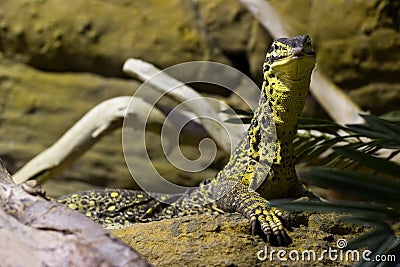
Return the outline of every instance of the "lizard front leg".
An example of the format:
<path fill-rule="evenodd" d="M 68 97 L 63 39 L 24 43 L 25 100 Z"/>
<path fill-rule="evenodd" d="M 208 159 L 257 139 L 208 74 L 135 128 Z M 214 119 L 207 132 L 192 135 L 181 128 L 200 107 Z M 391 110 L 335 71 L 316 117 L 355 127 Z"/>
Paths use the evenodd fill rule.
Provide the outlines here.
<path fill-rule="evenodd" d="M 271 243 L 271 237 L 275 236 L 280 246 L 286 239 L 286 234 L 281 221 L 278 217 L 282 215 L 282 211 L 270 206 L 268 201 L 255 191 L 242 183 L 233 181 L 224 181 L 215 188 L 218 196 L 216 202 L 217 206 L 223 210 L 229 212 L 238 212 L 250 220 L 251 224 L 251 232 L 253 236 L 256 232 L 257 223 L 259 224 L 263 233 L 266 235 L 267 243 Z M 227 193 L 225 188 L 232 188 Z"/>

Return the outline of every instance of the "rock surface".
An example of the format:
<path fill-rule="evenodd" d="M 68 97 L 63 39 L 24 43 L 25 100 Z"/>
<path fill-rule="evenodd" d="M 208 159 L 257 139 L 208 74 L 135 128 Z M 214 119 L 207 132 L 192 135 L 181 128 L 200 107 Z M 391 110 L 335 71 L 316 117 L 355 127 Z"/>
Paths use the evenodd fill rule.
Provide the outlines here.
<path fill-rule="evenodd" d="M 347 261 L 331 260 L 327 257 L 321 260 L 309 260 L 306 256 L 303 261 L 300 254 L 308 249 L 315 252 L 317 256 L 321 255 L 322 250 L 337 249 L 337 241 L 341 238 L 349 240 L 361 232 L 360 228 L 339 222 L 335 214 L 306 214 L 301 213 L 288 216 L 287 222 L 293 229 L 288 233 L 293 242 L 289 246 L 273 247 L 268 245 L 258 236 L 250 235 L 250 225 L 248 220 L 237 214 L 226 214 L 214 216 L 200 215 L 171 219 L 155 222 L 138 224 L 131 227 L 111 231 L 146 258 L 150 263 L 159 266 L 282 266 L 282 262 L 277 257 L 277 251 L 282 249 L 288 254 L 284 255 L 288 260 L 284 262 L 285 266 L 353 266 L 355 262 Z M 296 250 L 300 259 L 291 261 L 288 255 L 291 250 Z M 256 257 L 258 252 L 261 257 L 265 256 L 265 245 L 268 259 L 260 260 Z M 274 250 L 272 260 L 269 253 Z"/>
<path fill-rule="evenodd" d="M 215 53 L 213 49 L 214 44 L 220 45 L 218 40 L 209 34 L 204 21 L 198 16 L 214 14 L 214 19 L 206 21 L 217 27 L 221 37 L 229 33 L 229 40 L 224 40 L 223 45 L 228 45 L 233 53 L 244 48 L 243 43 L 247 42 L 252 18 L 234 1 L 217 1 L 213 4 L 203 3 L 210 6 L 205 9 L 206 14 L 201 13 L 194 1 L 182 1 L 178 0 L 166 1 L 155 0 L 145 1 L 101 1 L 97 0 L 79 1 L 72 4 L 57 0 L 46 1 L 1 1 L 0 8 L 2 10 L 0 23 L 1 51 L 11 57 L 20 57 L 28 64 L 37 68 L 50 71 L 81 71 L 97 73 L 106 76 L 122 76 L 122 64 L 128 57 L 137 57 L 153 63 L 162 68 L 178 63 L 193 60 L 212 60 L 229 62 L 229 58 L 221 53 Z M 240 38 L 234 38 L 233 33 L 241 32 Z M 18 12 L 21 8 L 26 12 Z M 227 11 L 221 15 L 221 10 Z"/>

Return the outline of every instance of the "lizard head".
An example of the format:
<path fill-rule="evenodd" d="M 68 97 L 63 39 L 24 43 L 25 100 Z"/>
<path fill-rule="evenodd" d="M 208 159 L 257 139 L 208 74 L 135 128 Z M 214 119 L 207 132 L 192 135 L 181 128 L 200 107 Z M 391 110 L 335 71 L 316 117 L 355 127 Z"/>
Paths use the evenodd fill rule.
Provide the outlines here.
<path fill-rule="evenodd" d="M 297 81 L 302 80 L 305 78 L 309 79 L 312 71 L 315 65 L 315 53 L 312 46 L 310 37 L 306 35 L 294 37 L 277 39 L 272 43 L 271 47 L 266 56 L 264 70 L 270 74 L 277 75 L 279 79 L 291 81 Z"/>

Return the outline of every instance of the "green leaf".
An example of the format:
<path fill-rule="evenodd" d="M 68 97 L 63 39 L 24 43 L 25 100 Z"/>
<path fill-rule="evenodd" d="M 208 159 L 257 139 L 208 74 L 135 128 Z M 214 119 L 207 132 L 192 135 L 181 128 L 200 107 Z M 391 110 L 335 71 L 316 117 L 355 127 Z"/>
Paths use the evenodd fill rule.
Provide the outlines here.
<path fill-rule="evenodd" d="M 328 155 L 320 160 L 320 164 L 322 165 L 337 166 L 337 165 L 342 163 L 343 161 L 343 159 L 339 157 L 337 153 L 332 153 Z"/>
<path fill-rule="evenodd" d="M 387 121 L 383 119 L 373 115 L 367 115 L 363 114 L 365 115 L 361 115 L 364 119 L 370 126 L 371 128 L 375 129 L 379 129 L 380 132 L 386 133 L 389 135 L 400 136 L 400 125 L 392 122 Z"/>
<path fill-rule="evenodd" d="M 326 140 L 320 143 L 318 148 L 316 148 L 304 158 L 304 161 L 307 161 L 311 159 L 315 158 L 319 156 L 323 153 L 327 151 L 329 149 L 334 145 L 338 143 L 338 139 L 335 138 L 335 139 Z"/>
<path fill-rule="evenodd" d="M 389 226 L 385 227 L 378 227 L 374 229 L 367 233 L 363 234 L 358 237 L 355 238 L 349 242 L 346 248 L 347 249 L 355 249 L 363 247 L 367 247 L 374 252 L 376 252 L 377 251 L 379 247 L 381 247 L 383 242 L 389 241 L 393 239 L 394 232 L 393 234 L 393 232 Z"/>
<path fill-rule="evenodd" d="M 310 211 L 327 212 L 348 213 L 360 215 L 368 217 L 379 217 L 383 219 L 391 218 L 399 216 L 398 214 L 392 210 L 387 209 L 385 206 L 371 203 L 350 201 L 331 202 L 311 201 L 295 201 L 288 199 L 281 199 L 279 200 L 271 200 L 269 205 L 281 208 L 286 210 L 299 211 Z"/>
<path fill-rule="evenodd" d="M 395 122 L 400 122 L 400 110 L 393 110 L 395 111 L 390 111 L 386 113 L 385 113 L 380 116 L 379 117 L 388 121 Z"/>
<path fill-rule="evenodd" d="M 323 187 L 329 188 L 333 188 L 342 192 L 346 192 L 364 199 L 386 203 L 399 203 L 400 185 L 396 180 L 374 175 L 368 175 L 356 171 L 332 169 L 326 168 L 316 167 L 309 170 L 301 172 L 301 178 Z"/>
<path fill-rule="evenodd" d="M 316 126 L 329 127 L 335 127 L 338 129 L 342 129 L 344 128 L 340 125 L 332 121 L 328 120 L 319 119 L 313 118 L 299 117 L 298 124 L 299 128 L 305 127 Z"/>
<path fill-rule="evenodd" d="M 301 162 L 306 158 L 309 153 L 314 150 L 317 143 L 321 141 L 318 139 L 314 139 L 316 140 L 311 140 L 308 142 L 303 143 L 302 146 L 298 147 L 295 152 L 296 156 L 296 160 L 297 162 Z"/>
<path fill-rule="evenodd" d="M 398 237 L 385 252 L 386 255 L 395 255 L 398 262 L 399 259 L 400 253 L 400 237 Z M 390 263 L 394 264 L 392 262 L 388 262 L 390 265 Z M 385 266 L 384 264 L 383 266 Z"/>
<path fill-rule="evenodd" d="M 298 129 L 319 131 L 322 133 L 326 133 L 336 135 L 339 130 L 345 130 L 345 127 L 342 126 L 331 121 L 319 119 L 309 118 L 300 117 L 299 120 L 298 125 Z"/>
<path fill-rule="evenodd" d="M 362 136 L 368 137 L 374 139 L 378 139 L 389 140 L 394 137 L 393 136 L 389 136 L 385 133 L 383 133 L 376 129 L 372 129 L 371 127 L 364 125 L 347 125 L 347 128 L 352 131 L 358 133 Z"/>
<path fill-rule="evenodd" d="M 400 179 L 400 165 L 390 161 L 372 156 L 373 155 L 366 154 L 350 148 L 348 147 L 335 147 L 334 150 L 340 154 L 355 161 L 361 165 L 368 166 L 373 169 L 391 175 Z"/>

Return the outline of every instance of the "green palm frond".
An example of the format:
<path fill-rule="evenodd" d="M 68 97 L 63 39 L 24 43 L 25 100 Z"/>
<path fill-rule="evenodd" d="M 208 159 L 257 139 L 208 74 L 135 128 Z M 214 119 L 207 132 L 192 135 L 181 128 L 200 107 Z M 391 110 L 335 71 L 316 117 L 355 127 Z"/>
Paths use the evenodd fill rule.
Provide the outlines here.
<path fill-rule="evenodd" d="M 299 133 L 294 143 L 298 163 L 303 162 L 309 162 L 319 157 L 318 165 L 325 165 L 334 166 L 350 164 L 357 164 L 358 160 L 352 160 L 343 156 L 344 151 L 335 149 L 329 151 L 329 148 L 337 146 L 346 147 L 352 150 L 356 150 L 366 154 L 375 155 L 380 151 L 384 149 L 390 150 L 385 159 L 389 160 L 400 153 L 400 113 L 390 115 L 391 121 L 372 115 L 360 115 L 365 119 L 365 124 L 355 124 L 343 126 L 328 121 L 315 119 L 307 119 L 301 118 L 299 121 Z"/>
<path fill-rule="evenodd" d="M 351 241 L 347 247 L 349 249 L 367 246 L 372 251 L 371 258 L 377 255 L 393 255 L 400 256 L 400 239 L 394 235 L 400 230 L 400 165 L 390 160 L 400 152 L 400 111 L 387 116 L 379 117 L 372 115 L 362 115 L 366 123 L 342 126 L 319 120 L 307 119 L 301 120 L 299 127 L 303 131 L 296 140 L 295 147 L 299 162 L 308 162 L 319 157 L 318 164 L 327 164 L 322 167 L 313 167 L 301 173 L 301 177 L 308 182 L 321 187 L 345 193 L 360 200 L 358 201 L 322 202 L 317 201 L 297 202 L 288 201 L 284 202 L 272 202 L 271 204 L 284 209 L 300 211 L 306 210 L 324 212 L 333 212 L 351 214 L 351 216 L 344 217 L 347 222 L 363 225 L 371 225 L 373 229 Z M 367 266 L 376 266 L 378 262 L 361 262 L 360 265 Z M 378 266 L 386 266 L 383 262 Z"/>

